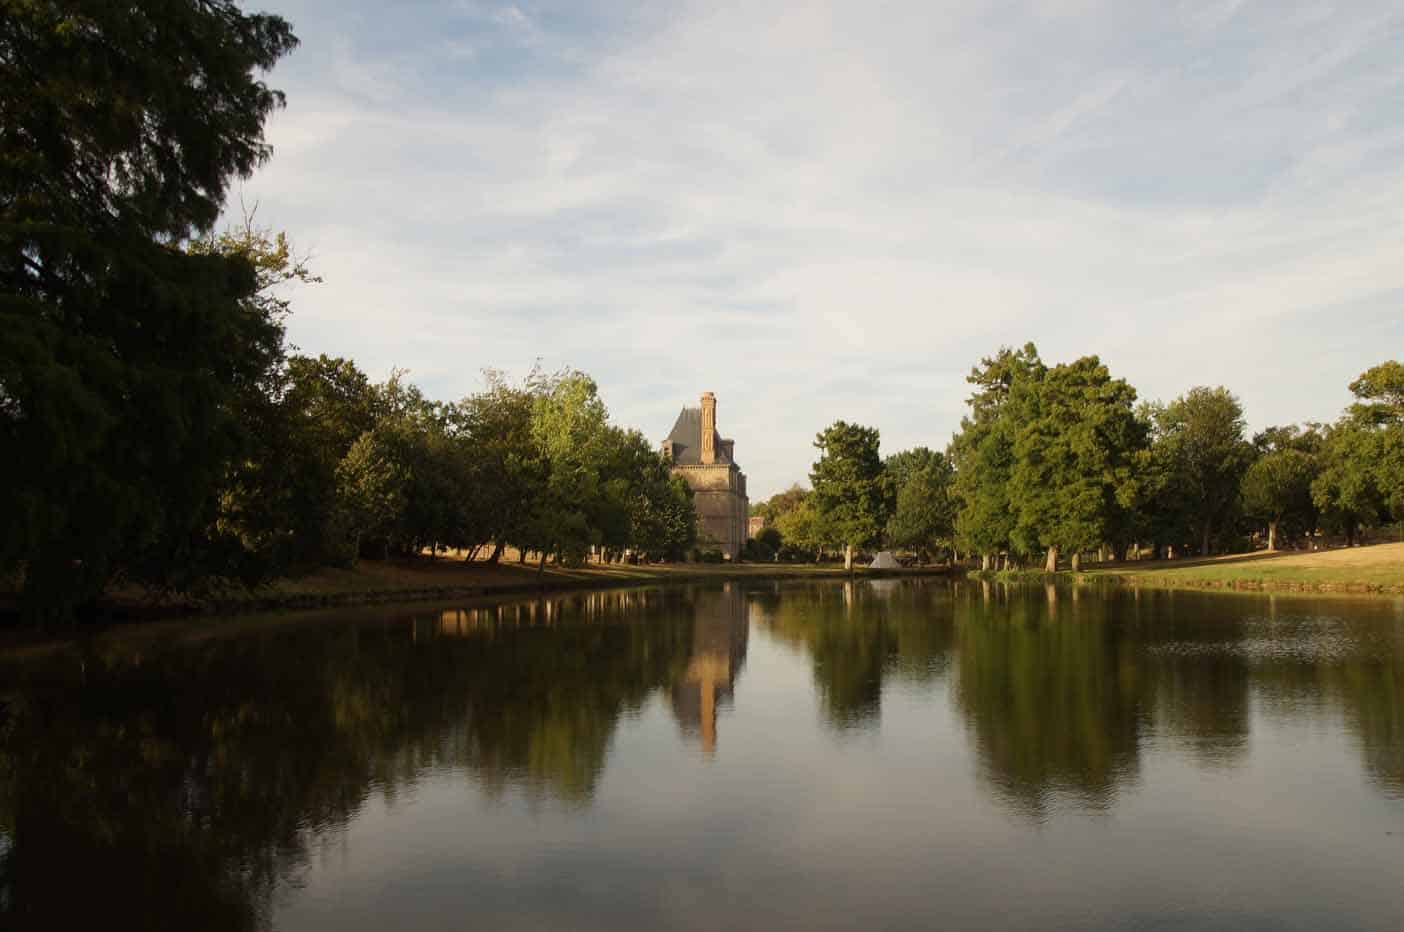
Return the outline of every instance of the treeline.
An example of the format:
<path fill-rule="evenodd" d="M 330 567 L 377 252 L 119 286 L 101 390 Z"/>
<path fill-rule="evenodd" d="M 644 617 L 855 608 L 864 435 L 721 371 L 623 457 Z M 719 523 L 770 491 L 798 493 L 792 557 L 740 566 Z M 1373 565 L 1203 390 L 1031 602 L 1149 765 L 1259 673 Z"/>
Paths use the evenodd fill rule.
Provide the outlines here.
<path fill-rule="evenodd" d="M 489 371 L 487 391 L 451 403 L 430 401 L 398 374 L 376 386 L 347 359 L 295 357 L 278 374 L 275 394 L 261 399 L 263 415 L 252 454 L 232 470 L 229 484 L 222 489 L 217 528 L 233 539 L 241 558 L 252 563 L 250 578 L 265 578 L 303 565 L 347 565 L 359 556 L 407 555 L 453 549 L 496 563 L 507 546 L 535 554 L 539 567 L 550 556 L 562 563 L 581 563 L 593 549 L 609 561 L 630 551 L 652 559 L 680 559 L 695 542 L 697 525 L 691 490 L 682 479 L 671 477 L 666 463 L 641 433 L 611 424 L 594 382 L 581 372 L 533 373 L 520 385 Z"/>
<path fill-rule="evenodd" d="M 877 545 L 911 549 L 926 559 L 950 548 L 957 504 L 952 496 L 954 473 L 949 456 L 922 446 L 881 458 L 879 430 L 838 421 L 817 436 L 815 444 L 820 453 L 810 475 L 812 490 L 796 485 L 752 507 L 752 514 L 766 518 L 765 528 L 748 544 L 747 555 L 754 559 L 808 562 L 842 552 L 846 567 L 851 568 L 855 551 Z"/>
<path fill-rule="evenodd" d="M 796 487 L 757 507 L 776 529 L 768 544 L 781 557 L 832 547 L 865 547 L 884 544 L 921 550 L 951 549 L 980 557 L 984 568 L 1022 566 L 1039 559 L 1051 573 L 1064 555 L 1075 570 L 1088 552 L 1115 559 L 1245 551 L 1260 542 L 1270 549 L 1313 534 L 1333 534 L 1353 543 L 1362 529 L 1404 519 L 1404 364 L 1389 361 L 1370 369 L 1349 385 L 1357 400 L 1335 423 L 1276 426 L 1249 437 L 1241 404 L 1226 388 L 1196 387 L 1169 403 L 1137 403 L 1137 391 L 1093 356 L 1050 367 L 1031 343 L 1020 349 L 1003 349 L 971 370 L 969 412 L 944 454 L 920 448 L 879 461 L 877 431 L 838 422 L 816 440 L 822 455 L 811 473 L 812 493 Z"/>
<path fill-rule="evenodd" d="M 157 4 L 24 4 L 8 9 L 0 27 L 0 98 L 7 102 L 0 196 L 0 585 L 20 588 L 21 611 L 32 616 L 65 615 L 119 583 L 182 591 L 225 579 L 252 584 L 303 565 L 347 562 L 359 554 L 493 546 L 493 560 L 506 544 L 571 563 L 595 547 L 610 557 L 627 548 L 652 556 L 679 556 L 697 534 L 690 493 L 640 434 L 611 425 L 594 383 L 581 372 L 534 373 L 519 385 L 493 374 L 485 392 L 453 403 L 432 402 L 398 375 L 376 386 L 348 360 L 288 356 L 280 285 L 316 280 L 283 237 L 259 228 L 247 214 L 243 226 L 212 236 L 233 177 L 247 177 L 270 156 L 262 126 L 284 98 L 260 77 L 298 44 L 286 20 L 245 12 L 232 0 Z"/>

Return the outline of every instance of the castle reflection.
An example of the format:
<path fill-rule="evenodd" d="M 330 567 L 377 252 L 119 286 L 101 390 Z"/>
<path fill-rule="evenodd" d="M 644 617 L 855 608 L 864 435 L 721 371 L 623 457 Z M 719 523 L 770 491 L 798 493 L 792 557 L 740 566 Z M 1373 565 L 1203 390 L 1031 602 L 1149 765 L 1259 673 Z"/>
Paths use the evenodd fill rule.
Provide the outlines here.
<path fill-rule="evenodd" d="M 728 703 L 745 660 L 749 628 L 746 602 L 738 587 L 728 584 L 719 591 L 699 591 L 693 601 L 692 637 L 691 654 L 684 675 L 670 687 L 671 708 L 684 734 L 699 736 L 702 750 L 710 756 L 717 748 L 717 709 Z"/>

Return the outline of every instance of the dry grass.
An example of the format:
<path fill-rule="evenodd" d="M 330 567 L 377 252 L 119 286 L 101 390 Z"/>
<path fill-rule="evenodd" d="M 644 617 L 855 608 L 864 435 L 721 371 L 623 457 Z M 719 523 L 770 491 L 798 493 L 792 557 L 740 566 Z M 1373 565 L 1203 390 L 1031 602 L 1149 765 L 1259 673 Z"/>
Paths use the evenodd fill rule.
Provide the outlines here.
<path fill-rule="evenodd" d="M 1325 590 L 1404 591 L 1404 543 L 1388 543 L 1314 552 L 1266 552 L 1201 559 L 1136 562 L 1097 565 L 1083 574 L 1089 578 L 1114 577 L 1131 582 L 1174 585 L 1200 585 L 1250 588 L 1257 587 L 1311 588 Z"/>

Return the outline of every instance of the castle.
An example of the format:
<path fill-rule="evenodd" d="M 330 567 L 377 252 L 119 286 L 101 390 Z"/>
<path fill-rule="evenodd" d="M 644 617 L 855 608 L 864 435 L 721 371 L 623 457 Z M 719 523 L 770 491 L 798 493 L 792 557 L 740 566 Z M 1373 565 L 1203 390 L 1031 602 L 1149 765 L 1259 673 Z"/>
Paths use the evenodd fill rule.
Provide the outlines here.
<path fill-rule="evenodd" d="M 683 407 L 670 433 L 661 446 L 662 456 L 671 463 L 673 475 L 682 475 L 694 492 L 694 503 L 699 519 L 699 545 L 720 549 L 728 559 L 737 560 L 747 538 L 749 506 L 746 489 L 746 478 L 734 460 L 734 440 L 721 438 L 716 429 L 716 398 L 712 392 L 704 392 L 699 409 Z"/>

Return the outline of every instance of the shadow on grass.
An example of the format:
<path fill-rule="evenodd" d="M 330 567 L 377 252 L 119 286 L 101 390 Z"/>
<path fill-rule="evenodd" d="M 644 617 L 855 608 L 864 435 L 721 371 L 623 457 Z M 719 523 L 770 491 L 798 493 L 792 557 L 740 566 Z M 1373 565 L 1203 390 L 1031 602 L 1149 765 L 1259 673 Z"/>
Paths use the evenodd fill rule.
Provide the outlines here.
<path fill-rule="evenodd" d="M 1220 567 L 1267 563 L 1282 558 L 1306 554 L 1311 551 L 1281 550 L 1277 551 L 1257 551 L 1250 553 L 1203 557 L 1194 557 L 1170 560 L 1107 562 L 1088 565 L 1088 570 L 1121 570 L 1144 571 L 1171 569 L 1185 569 L 1205 567 Z"/>

